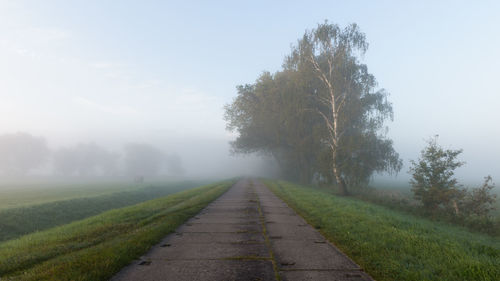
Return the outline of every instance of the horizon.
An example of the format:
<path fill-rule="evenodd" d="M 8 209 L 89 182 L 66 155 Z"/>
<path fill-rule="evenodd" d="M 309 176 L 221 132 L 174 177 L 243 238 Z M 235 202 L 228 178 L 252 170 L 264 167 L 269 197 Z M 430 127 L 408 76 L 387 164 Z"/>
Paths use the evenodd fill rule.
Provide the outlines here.
<path fill-rule="evenodd" d="M 500 38 L 493 36 L 500 26 L 496 13 L 500 8 L 500 3 L 493 1 L 474 3 L 452 1 L 411 3 L 358 1 L 347 3 L 316 1 L 314 5 L 302 5 L 297 2 L 284 2 L 240 4 L 229 2 L 206 3 L 202 2 L 180 3 L 152 1 L 122 5 L 117 1 L 75 1 L 70 4 L 63 1 L 0 1 L 0 60 L 5 61 L 0 66 L 0 111 L 5 117 L 0 119 L 0 134 L 23 132 L 45 137 L 51 148 L 94 142 L 105 147 L 119 149 L 129 142 L 146 142 L 179 154 L 188 170 L 193 169 L 193 176 L 211 174 L 237 174 L 250 170 L 257 171 L 261 164 L 258 156 L 234 157 L 229 154 L 229 143 L 236 135 L 226 131 L 222 108 L 236 96 L 236 86 L 253 82 L 263 70 L 273 73 L 279 69 L 290 48 L 303 34 L 325 20 L 344 26 L 355 21 L 366 35 L 370 46 L 364 58 L 369 70 L 376 78 L 380 87 L 387 89 L 394 111 L 394 121 L 387 123 L 388 133 L 405 164 L 398 177 L 378 176 L 383 180 L 406 181 L 409 159 L 417 159 L 426 139 L 438 133 L 443 148 L 465 149 L 460 158 L 468 163 L 457 171 L 457 178 L 465 183 L 480 183 L 485 175 L 491 175 L 496 182 L 500 181 L 500 168 L 497 161 L 500 157 L 500 133 L 496 124 L 500 119 L 498 87 L 494 76 L 500 65 Z M 196 161 L 197 154 L 205 156 Z"/>

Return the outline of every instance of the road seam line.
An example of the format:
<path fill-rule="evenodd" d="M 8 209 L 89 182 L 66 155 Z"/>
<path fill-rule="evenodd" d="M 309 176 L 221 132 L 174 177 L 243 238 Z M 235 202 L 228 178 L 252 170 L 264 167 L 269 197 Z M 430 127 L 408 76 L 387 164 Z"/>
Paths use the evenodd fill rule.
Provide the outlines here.
<path fill-rule="evenodd" d="M 254 193 L 257 199 L 257 205 L 259 213 L 259 218 L 263 229 L 262 233 L 264 237 L 266 245 L 269 249 L 270 259 L 272 263 L 274 272 L 275 272 L 275 277 L 277 281 L 281 281 L 281 277 L 279 273 L 279 269 L 273 252 L 269 237 L 268 238 L 267 229 L 265 223 L 265 219 L 264 214 L 262 211 L 261 207 L 259 194 L 257 193 L 255 189 L 254 182 L 252 181 L 251 180 L 250 184 L 252 188 L 255 192 Z"/>

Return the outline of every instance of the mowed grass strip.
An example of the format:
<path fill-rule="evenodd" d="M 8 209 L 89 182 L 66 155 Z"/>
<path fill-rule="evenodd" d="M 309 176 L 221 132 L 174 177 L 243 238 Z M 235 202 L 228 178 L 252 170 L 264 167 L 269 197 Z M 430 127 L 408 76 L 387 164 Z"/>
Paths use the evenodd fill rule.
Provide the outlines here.
<path fill-rule="evenodd" d="M 0 244 L 0 275 L 3 280 L 107 280 L 122 268 L 141 255 L 188 219 L 196 214 L 209 203 L 226 191 L 235 182 L 225 182 L 181 192 L 128 207 L 109 211 L 96 216 L 41 232 L 30 234 L 15 240 L 11 240 Z"/>
<path fill-rule="evenodd" d="M 23 207 L 0 210 L 0 242 L 19 237 L 33 232 L 47 229 L 99 214 L 105 211 L 132 205 L 190 188 L 196 187 L 196 183 L 192 182 L 182 182 L 178 183 L 160 184 L 137 188 L 136 189 L 90 197 L 77 198 Z M 128 187 L 128 185 L 124 185 L 124 189 Z M 81 191 L 83 195 L 86 192 Z M 82 189 L 86 189 L 83 185 Z"/>
<path fill-rule="evenodd" d="M 321 233 L 355 261 L 368 273 L 377 280 L 494 280 L 500 280 L 500 239 L 468 231 L 464 228 L 440 223 L 398 212 L 373 204 L 350 198 L 340 197 L 312 188 L 303 187 L 286 182 L 264 181 L 267 186 L 300 214 L 312 225 L 319 229 Z"/>

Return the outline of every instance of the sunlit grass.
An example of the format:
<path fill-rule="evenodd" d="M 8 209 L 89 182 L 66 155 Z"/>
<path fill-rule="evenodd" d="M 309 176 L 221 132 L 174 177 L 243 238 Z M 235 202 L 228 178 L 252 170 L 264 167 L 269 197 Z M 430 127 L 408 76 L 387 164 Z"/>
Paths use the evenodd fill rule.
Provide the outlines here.
<path fill-rule="evenodd" d="M 282 198 L 311 224 L 316 227 L 328 238 L 377 280 L 499 280 L 500 272 L 500 239 L 468 231 L 463 228 L 428 220 L 392 210 L 356 199 L 337 196 L 317 189 L 307 188 L 284 182 L 265 181 L 272 191 Z"/>
<path fill-rule="evenodd" d="M 115 273 L 145 252 L 167 234 L 171 232 L 189 218 L 197 213 L 210 202 L 218 197 L 230 187 L 233 182 L 225 182 L 181 192 L 128 207 L 112 210 L 90 218 L 40 232 L 27 235 L 15 240 L 11 240 L 0 244 L 0 276 L 9 280 L 107 280 Z"/>

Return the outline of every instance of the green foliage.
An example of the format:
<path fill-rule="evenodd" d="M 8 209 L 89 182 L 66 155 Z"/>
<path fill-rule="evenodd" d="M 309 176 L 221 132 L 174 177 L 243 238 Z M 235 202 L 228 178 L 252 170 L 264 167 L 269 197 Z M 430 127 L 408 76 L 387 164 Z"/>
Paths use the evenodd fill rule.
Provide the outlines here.
<path fill-rule="evenodd" d="M 494 235 L 500 235 L 500 215 L 496 214 L 496 219 L 493 212 L 496 208 L 497 199 L 496 201 L 497 194 L 491 194 L 494 185 L 490 176 L 486 176 L 483 184 L 482 185 L 471 190 L 464 189 L 463 191 L 464 195 L 462 199 L 458 204 L 459 213 L 454 220 L 475 230 L 493 234 Z"/>
<path fill-rule="evenodd" d="M 410 182 L 416 199 L 420 200 L 425 208 L 432 213 L 436 213 L 441 212 L 445 209 L 451 210 L 456 208 L 457 201 L 463 198 L 463 193 L 460 189 L 456 179 L 453 177 L 455 169 L 462 166 L 464 162 L 458 161 L 457 156 L 462 153 L 462 150 L 443 149 L 437 142 L 437 136 L 428 140 L 428 146 L 421 151 L 421 155 L 418 161 L 411 161 L 410 173 L 412 173 L 412 179 Z"/>
<path fill-rule="evenodd" d="M 317 226 L 322 234 L 360 265 L 364 270 L 377 280 L 454 280 L 497 280 L 500 275 L 500 240 L 489 236 L 470 232 L 462 228 L 417 217 L 351 198 L 341 197 L 317 189 L 307 188 L 285 182 L 265 181 L 266 185 L 299 213 L 312 225 Z"/>
<path fill-rule="evenodd" d="M 96 216 L 44 231 L 31 234 L 0 244 L 0 277 L 7 280 L 107 280 L 122 268 L 141 255 L 164 236 L 173 231 L 186 220 L 197 213 L 210 202 L 218 197 L 231 186 L 234 182 L 224 182 L 181 192 L 128 207 L 109 211 Z"/>
<path fill-rule="evenodd" d="M 36 231 L 39 231 L 95 215 L 105 211 L 135 204 L 163 196 L 196 186 L 195 183 L 186 182 L 182 183 L 143 187 L 135 190 L 119 192 L 98 196 L 77 198 L 24 207 L 0 210 L 0 241 L 11 239 Z"/>
<path fill-rule="evenodd" d="M 227 122 L 227 128 L 232 131 L 237 130 L 240 136 L 232 143 L 233 153 L 251 153 L 258 152 L 271 155 L 279 162 L 285 177 L 305 182 L 310 181 L 317 166 L 315 159 L 319 157 L 322 148 L 321 139 L 318 135 L 322 134 L 320 120 L 315 114 L 309 110 L 311 100 L 304 93 L 313 90 L 306 77 L 295 71 L 282 71 L 272 75 L 265 71 L 253 85 L 238 86 L 238 95 L 231 104 L 226 105 L 225 118 Z"/>
<path fill-rule="evenodd" d="M 495 208 L 497 194 L 491 194 L 491 192 L 494 187 L 491 176 L 486 176 L 483 184 L 479 187 L 475 188 L 470 191 L 466 191 L 466 195 L 461 203 L 460 209 L 463 215 L 468 216 L 487 217 Z"/>
<path fill-rule="evenodd" d="M 488 189 L 485 195 L 480 191 L 481 196 L 477 199 L 475 190 L 484 188 L 484 185 L 471 191 L 463 190 L 465 197 L 462 201 L 458 201 L 457 206 L 459 212 L 458 216 L 453 209 L 451 212 L 430 213 L 421 207 L 418 201 L 411 199 L 412 195 L 405 192 L 401 192 L 400 188 L 393 189 L 375 188 L 366 188 L 356 190 L 353 196 L 364 201 L 373 203 L 402 212 L 422 217 L 426 217 L 436 221 L 442 221 L 453 224 L 466 227 L 472 231 L 479 232 L 495 236 L 500 236 L 500 214 L 496 214 L 492 211 L 496 209 L 496 194 L 490 194 Z M 470 204 L 476 204 L 480 207 L 476 210 L 470 207 Z M 490 188 L 493 186 L 490 182 L 486 182 Z M 486 212 L 481 212 L 481 210 L 489 210 Z"/>
<path fill-rule="evenodd" d="M 326 22 L 318 25 L 316 29 L 306 32 L 303 37 L 293 49 L 292 54 L 287 61 L 287 66 L 293 69 L 312 72 L 319 86 L 316 91 L 310 92 L 310 96 L 317 102 L 312 110 L 321 116 L 325 135 L 322 140 L 328 149 L 330 167 L 329 171 L 340 186 L 342 192 L 347 193 L 347 190 L 342 190 L 342 185 L 353 187 L 366 184 L 374 172 L 391 171 L 399 171 L 402 165 L 398 154 L 394 151 L 391 140 L 387 139 L 382 132 L 385 120 L 393 117 L 392 105 L 387 100 L 388 93 L 383 89 L 376 90 L 377 83 L 375 77 L 369 73 L 366 65 L 360 62 L 359 57 L 367 51 L 368 45 L 365 36 L 356 24 L 352 24 L 342 29 L 337 25 Z"/>
<path fill-rule="evenodd" d="M 444 149 L 437 144 L 437 136 L 428 141 L 427 147 L 422 150 L 420 159 L 417 161 L 411 161 L 412 185 L 412 190 L 416 199 L 421 201 L 425 211 L 426 211 L 434 216 L 449 217 L 448 219 L 464 225 L 476 227 L 482 231 L 491 231 L 495 232 L 497 227 L 490 217 L 491 211 L 495 209 L 496 195 L 491 193 L 494 187 L 491 176 L 487 176 L 482 186 L 469 190 L 460 186 L 454 177 L 454 170 L 465 163 L 457 160 L 458 155 L 463 151 L 459 150 Z"/>
<path fill-rule="evenodd" d="M 259 152 L 272 155 L 277 161 L 288 179 L 309 183 L 314 179 L 324 181 L 345 183 L 350 186 L 362 185 L 366 183 L 374 172 L 389 171 L 399 171 L 401 162 L 389 139 L 382 133 L 385 119 L 392 118 L 392 106 L 387 100 L 388 93 L 384 90 L 376 90 L 376 79 L 367 71 L 367 66 L 359 62 L 358 56 L 366 51 L 368 45 L 363 34 L 356 25 L 350 25 L 343 30 L 336 25 L 325 22 L 311 31 L 307 31 L 285 59 L 282 70 L 272 74 L 265 72 L 252 84 L 237 87 L 238 95 L 231 104 L 225 106 L 225 116 L 228 131 L 238 131 L 239 137 L 231 144 L 235 153 L 250 153 Z"/>

